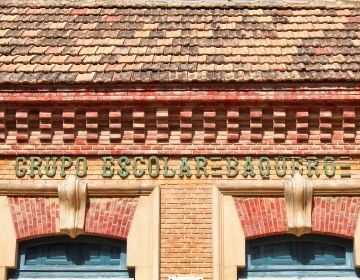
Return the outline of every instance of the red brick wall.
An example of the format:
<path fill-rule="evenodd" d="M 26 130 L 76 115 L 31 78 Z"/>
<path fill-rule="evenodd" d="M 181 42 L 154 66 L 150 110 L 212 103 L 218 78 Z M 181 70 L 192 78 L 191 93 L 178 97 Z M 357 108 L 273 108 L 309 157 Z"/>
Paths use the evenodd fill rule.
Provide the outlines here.
<path fill-rule="evenodd" d="M 234 199 L 236 208 L 239 215 L 240 221 L 242 225 L 244 233 L 246 238 L 254 238 L 273 234 L 277 234 L 286 233 L 287 229 L 287 225 L 285 207 L 285 202 L 283 198 L 241 198 L 235 197 Z"/>
<path fill-rule="evenodd" d="M 286 233 L 287 229 L 285 202 L 283 198 L 239 198 L 235 197 L 234 199 L 239 218 L 244 230 L 245 237 L 249 239 L 264 236 Z M 315 197 L 313 202 L 312 223 L 312 232 L 317 233 L 341 236 L 347 238 L 352 238 L 354 234 L 360 209 L 360 197 Z"/>
<path fill-rule="evenodd" d="M 57 198 L 19 197 L 10 197 L 9 200 L 12 212 L 16 233 L 18 239 L 24 239 L 56 234 L 60 234 L 59 227 L 59 203 Z M 90 199 L 86 216 L 85 227 L 85 233 L 106 236 L 117 238 L 126 239 L 129 231 L 138 200 L 137 198 L 103 198 L 99 199 Z"/>
<path fill-rule="evenodd" d="M 343 236 L 353 238 L 360 210 L 360 197 L 314 197 L 314 205 L 312 215 L 312 230 L 316 233 L 320 233 Z"/>
<path fill-rule="evenodd" d="M 31 238 L 59 233 L 59 204 L 57 198 L 27 197 L 10 197 L 9 202 L 11 207 L 16 233 L 18 239 Z"/>
<path fill-rule="evenodd" d="M 85 228 L 86 233 L 100 235 L 109 236 L 117 238 L 122 238 L 126 239 L 128 235 L 133 217 L 137 206 L 138 198 L 110 198 L 104 199 L 94 198 L 90 198 L 89 207 L 86 215 Z"/>

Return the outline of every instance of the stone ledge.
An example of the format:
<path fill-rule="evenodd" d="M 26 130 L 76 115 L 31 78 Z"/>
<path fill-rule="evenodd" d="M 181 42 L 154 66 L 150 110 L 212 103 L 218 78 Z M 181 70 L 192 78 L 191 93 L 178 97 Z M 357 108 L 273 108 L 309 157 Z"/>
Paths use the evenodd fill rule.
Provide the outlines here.
<path fill-rule="evenodd" d="M 88 197 L 112 197 L 133 196 L 150 195 L 153 190 L 158 184 L 153 184 L 138 182 L 122 182 L 114 183 L 110 182 L 108 183 L 101 180 L 96 181 L 92 180 L 83 180 L 88 183 Z M 34 182 L 32 183 L 28 182 L 20 183 L 16 180 L 9 183 L 0 183 L 0 195 L 11 196 L 33 196 L 58 197 L 58 182 L 51 182 L 46 183 L 40 182 Z"/>

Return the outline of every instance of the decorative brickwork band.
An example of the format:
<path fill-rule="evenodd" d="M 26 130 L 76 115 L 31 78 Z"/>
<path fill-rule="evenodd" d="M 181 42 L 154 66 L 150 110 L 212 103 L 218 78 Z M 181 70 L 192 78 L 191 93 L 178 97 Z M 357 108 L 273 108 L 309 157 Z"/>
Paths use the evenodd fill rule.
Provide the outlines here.
<path fill-rule="evenodd" d="M 218 108 L 214 106 L 190 106 L 173 108 L 164 104 L 140 108 L 133 104 L 99 106 L 95 108 L 75 107 L 62 108 L 49 106 L 49 108 L 25 107 L 7 109 L 0 107 L 0 148 L 5 155 L 30 154 L 72 154 L 121 154 L 125 149 L 129 155 L 151 150 L 168 154 L 193 154 L 197 153 L 208 154 L 216 150 L 217 154 L 226 155 L 231 154 L 238 155 L 259 154 L 278 155 L 280 150 L 283 154 L 313 155 L 315 145 L 327 144 L 321 147 L 328 154 L 359 155 L 360 127 L 356 125 L 356 116 L 360 113 L 360 108 L 347 107 L 339 108 L 304 107 L 300 108 L 288 106 L 258 107 L 235 106 Z M 213 149 L 208 150 L 207 142 L 212 142 Z M 118 145 L 114 150 L 114 145 Z"/>
<path fill-rule="evenodd" d="M 60 232 L 68 235 L 73 238 L 84 232 L 85 218 L 86 210 L 87 192 L 87 188 L 86 183 L 76 178 L 75 176 L 71 175 L 58 185 L 58 190 L 59 194 L 60 216 Z"/>
<path fill-rule="evenodd" d="M 285 186 L 284 190 L 285 196 L 285 200 L 286 212 L 288 227 L 288 232 L 294 234 L 298 236 L 311 232 L 311 224 L 312 202 L 313 196 L 312 185 L 307 183 L 307 181 L 297 172 L 292 179 L 284 182 Z"/>

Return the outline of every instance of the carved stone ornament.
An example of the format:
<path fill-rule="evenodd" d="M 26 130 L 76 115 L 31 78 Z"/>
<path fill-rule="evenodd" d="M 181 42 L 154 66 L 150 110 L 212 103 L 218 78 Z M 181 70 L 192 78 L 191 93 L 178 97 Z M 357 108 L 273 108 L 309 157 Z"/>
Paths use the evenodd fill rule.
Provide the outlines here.
<path fill-rule="evenodd" d="M 300 173 L 297 172 L 291 180 L 284 182 L 285 186 L 285 198 L 286 212 L 288 227 L 288 232 L 293 234 L 297 236 L 300 236 L 306 233 L 310 233 L 312 225 L 311 224 L 312 202 L 313 194 L 313 188 L 311 183 L 303 178 Z"/>
<path fill-rule="evenodd" d="M 87 187 L 86 183 L 71 175 L 58 185 L 58 190 L 60 209 L 60 232 L 68 235 L 72 238 L 74 238 L 80 234 L 84 233 L 85 217 L 86 210 L 87 192 Z"/>

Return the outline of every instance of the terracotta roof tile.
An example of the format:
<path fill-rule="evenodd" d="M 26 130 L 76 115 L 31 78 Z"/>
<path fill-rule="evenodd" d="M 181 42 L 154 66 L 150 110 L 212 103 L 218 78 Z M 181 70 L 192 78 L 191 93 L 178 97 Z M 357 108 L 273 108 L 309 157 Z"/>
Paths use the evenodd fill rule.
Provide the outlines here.
<path fill-rule="evenodd" d="M 71 72 L 86 73 L 88 70 L 90 66 L 90 64 L 72 64 L 74 65 L 70 65 L 69 72 Z"/>
<path fill-rule="evenodd" d="M 69 70 L 72 66 L 68 64 L 56 64 L 56 66 L 55 64 L 51 70 L 53 72 L 68 72 Z"/>
<path fill-rule="evenodd" d="M 79 73 L 59 73 L 56 79 L 56 82 L 65 83 L 74 83 L 76 78 L 78 74 Z"/>
<path fill-rule="evenodd" d="M 237 82 L 256 81 L 347 80 L 360 80 L 360 7 L 355 7 L 295 6 L 286 8 L 274 5 L 270 9 L 265 6 L 230 7 L 192 6 L 161 7 L 111 4 L 113 5 L 80 7 L 72 3 L 64 5 L 47 6 L 35 4 L 31 7 L 0 4 L 0 82 L 9 83 L 71 83 L 94 82 L 98 83 L 123 82 L 190 82 L 233 81 Z"/>
<path fill-rule="evenodd" d="M 35 68 L 38 65 L 34 64 L 20 64 L 16 69 L 17 72 L 33 72 Z"/>
<path fill-rule="evenodd" d="M 34 72 L 40 72 L 44 73 L 49 72 L 52 70 L 55 65 L 53 64 L 40 64 L 36 65 L 36 66 L 34 70 Z"/>
<path fill-rule="evenodd" d="M 107 64 L 106 69 L 105 67 L 105 72 L 121 72 L 123 69 L 125 65 L 124 63 L 120 63 L 118 64 Z"/>
<path fill-rule="evenodd" d="M 89 73 L 82 73 L 78 74 L 75 80 L 75 82 L 81 82 L 79 83 L 88 82 L 92 82 L 95 75 L 95 72 L 91 72 Z"/>
<path fill-rule="evenodd" d="M 104 72 L 107 66 L 106 64 L 91 64 L 89 67 L 88 71 L 91 72 Z"/>
<path fill-rule="evenodd" d="M 41 73 L 22 73 L 22 74 L 19 78 L 19 82 L 24 82 L 28 83 L 33 84 L 37 83 L 37 79 L 41 76 Z"/>
<path fill-rule="evenodd" d="M 57 76 L 58 78 L 59 73 L 50 73 L 42 72 L 40 76 L 37 78 L 37 82 L 40 83 L 55 83 L 57 80 Z"/>
<path fill-rule="evenodd" d="M 0 68 L 0 72 L 15 72 L 17 68 L 21 65 L 23 64 L 1 64 Z"/>
<path fill-rule="evenodd" d="M 81 62 L 83 63 L 93 63 L 91 64 L 99 63 L 102 57 L 102 55 L 87 55 L 83 58 L 85 59 Z"/>
<path fill-rule="evenodd" d="M 84 60 L 86 56 L 85 55 L 77 56 L 73 56 L 69 55 L 69 57 L 68 55 L 65 61 L 66 64 L 81 64 Z"/>
<path fill-rule="evenodd" d="M 96 73 L 93 79 L 94 82 L 111 83 L 112 82 L 112 78 L 114 74 L 115 73 L 109 72 L 103 72 L 101 73 Z"/>

